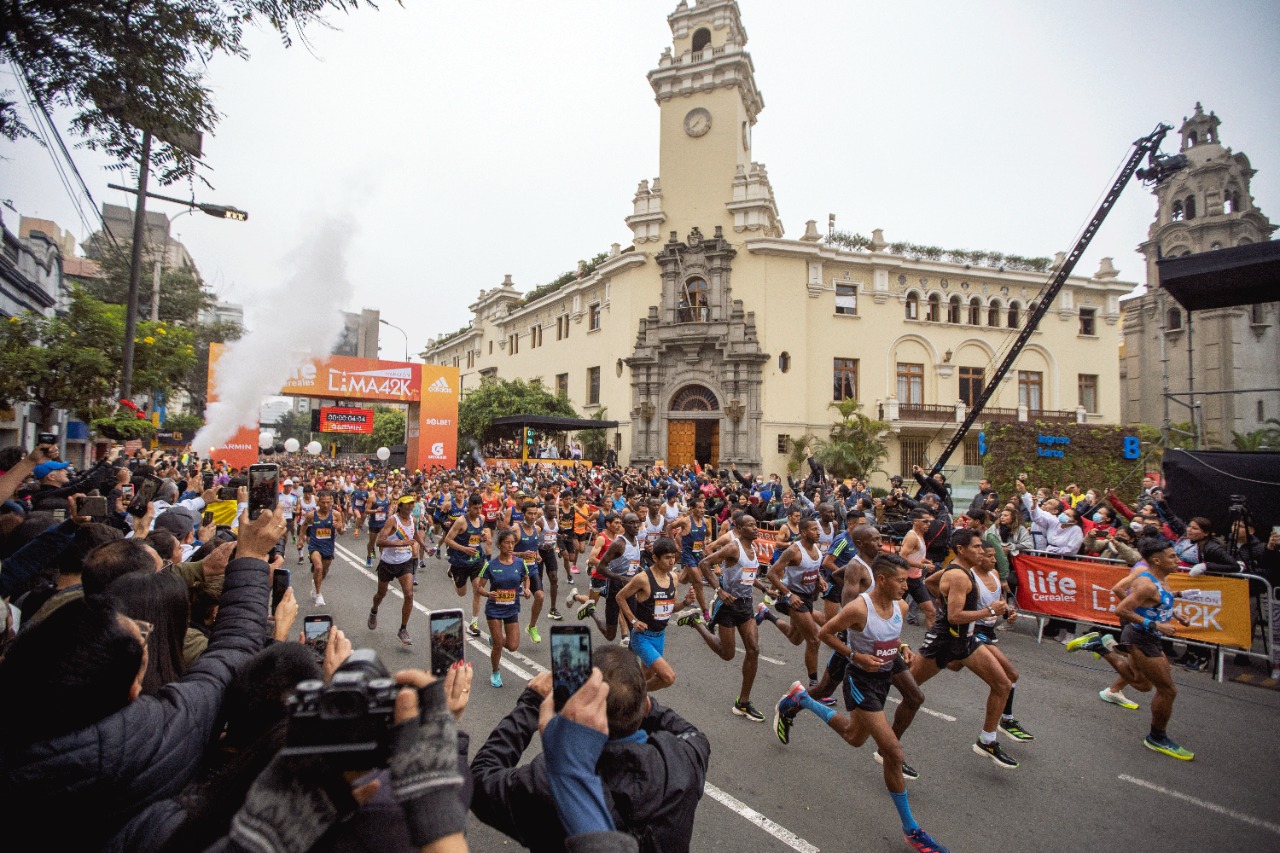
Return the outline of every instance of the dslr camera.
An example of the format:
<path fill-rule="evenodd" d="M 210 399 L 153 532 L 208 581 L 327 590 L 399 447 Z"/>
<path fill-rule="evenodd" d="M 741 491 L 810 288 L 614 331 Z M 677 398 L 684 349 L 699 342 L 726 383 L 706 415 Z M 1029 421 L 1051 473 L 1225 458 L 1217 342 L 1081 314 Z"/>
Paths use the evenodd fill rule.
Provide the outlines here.
<path fill-rule="evenodd" d="M 327 757 L 337 768 L 344 770 L 363 770 L 387 766 L 390 753 L 390 732 L 394 722 L 394 704 L 399 688 L 373 649 L 354 650 L 334 674 L 329 684 L 313 679 L 300 682 L 289 702 L 290 719 L 284 755 L 318 755 Z"/>

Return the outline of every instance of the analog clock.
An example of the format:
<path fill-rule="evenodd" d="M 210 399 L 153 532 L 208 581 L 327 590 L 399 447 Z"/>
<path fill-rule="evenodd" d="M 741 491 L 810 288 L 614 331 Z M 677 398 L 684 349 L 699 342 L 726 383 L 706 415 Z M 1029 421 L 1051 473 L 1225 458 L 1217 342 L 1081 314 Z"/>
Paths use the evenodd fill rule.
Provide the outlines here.
<path fill-rule="evenodd" d="M 684 128 L 687 134 L 692 137 L 701 137 L 709 131 L 711 126 L 711 115 L 707 109 L 699 107 L 689 111 L 684 120 Z"/>

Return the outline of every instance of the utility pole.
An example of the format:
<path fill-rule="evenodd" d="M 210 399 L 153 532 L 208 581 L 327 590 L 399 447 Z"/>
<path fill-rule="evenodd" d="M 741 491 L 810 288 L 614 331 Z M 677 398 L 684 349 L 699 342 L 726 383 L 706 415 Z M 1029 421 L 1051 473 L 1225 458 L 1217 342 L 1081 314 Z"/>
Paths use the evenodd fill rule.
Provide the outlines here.
<path fill-rule="evenodd" d="M 122 366 L 121 399 L 131 398 L 138 307 L 142 249 L 145 236 L 146 195 L 149 176 L 149 159 L 152 137 L 150 130 L 144 130 L 140 159 L 137 198 L 135 209 L 130 271 L 126 315 Z"/>

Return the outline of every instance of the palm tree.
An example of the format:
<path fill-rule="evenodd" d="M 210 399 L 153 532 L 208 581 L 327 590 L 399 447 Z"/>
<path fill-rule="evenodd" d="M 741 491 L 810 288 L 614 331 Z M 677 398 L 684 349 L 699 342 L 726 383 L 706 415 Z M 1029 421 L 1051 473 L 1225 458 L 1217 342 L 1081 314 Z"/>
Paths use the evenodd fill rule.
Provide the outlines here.
<path fill-rule="evenodd" d="M 814 451 L 832 475 L 843 478 L 850 477 L 865 478 L 871 473 L 883 470 L 879 467 L 888 458 L 889 450 L 884 438 L 890 427 L 888 423 L 874 419 L 862 413 L 860 403 L 852 398 L 832 402 L 829 407 L 837 410 L 841 418 L 830 429 L 828 438 L 817 443 Z"/>

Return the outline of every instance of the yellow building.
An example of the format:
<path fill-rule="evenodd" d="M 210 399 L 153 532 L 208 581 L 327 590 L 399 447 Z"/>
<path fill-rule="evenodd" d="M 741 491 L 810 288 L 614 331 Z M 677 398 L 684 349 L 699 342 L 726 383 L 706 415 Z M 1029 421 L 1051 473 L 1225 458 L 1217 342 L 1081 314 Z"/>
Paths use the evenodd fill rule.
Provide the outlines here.
<path fill-rule="evenodd" d="M 671 466 L 696 460 L 766 472 L 783 472 L 790 438 L 826 434 L 835 417 L 831 402 L 851 395 L 890 426 L 888 471 L 907 471 L 936 457 L 995 366 L 1049 275 L 1053 262 L 886 242 L 879 230 L 866 240 L 819 234 L 812 219 L 799 239 L 786 238 L 765 166 L 753 160 L 751 132 L 764 107 L 735 0 L 681 1 L 669 18 L 674 41 L 648 76 L 659 106 L 660 176 L 640 182 L 627 221 L 632 241 L 580 266 L 576 277 L 524 294 L 509 275 L 499 287 L 479 293 L 468 328 L 428 342 L 424 361 L 458 366 L 465 391 L 486 376 L 535 378 L 564 393 L 586 415 L 607 407 L 607 418 L 622 422 L 616 440 L 620 459 L 637 465 L 664 458 Z M 985 413 L 990 420 L 1119 422 L 1118 348 L 1121 296 L 1132 290 L 1105 260 L 1094 277 L 1071 277 Z M 977 437 L 951 460 L 962 479 L 975 477 Z"/>

